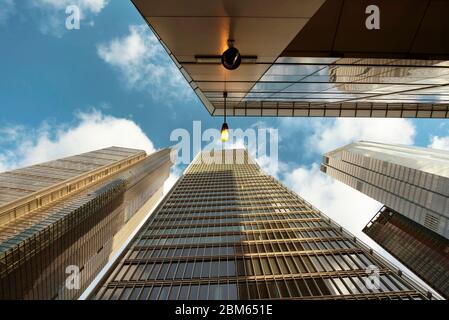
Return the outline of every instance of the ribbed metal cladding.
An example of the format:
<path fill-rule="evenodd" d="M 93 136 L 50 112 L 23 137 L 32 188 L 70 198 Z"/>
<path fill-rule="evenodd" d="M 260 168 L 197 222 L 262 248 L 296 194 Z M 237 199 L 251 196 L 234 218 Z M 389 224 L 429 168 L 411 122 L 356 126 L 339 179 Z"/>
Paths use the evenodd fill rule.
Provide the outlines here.
<path fill-rule="evenodd" d="M 79 187 L 76 193 L 45 204 L 0 226 L 0 299 L 74 299 L 78 298 L 127 238 L 161 196 L 164 182 L 167 178 L 172 164 L 170 160 L 170 149 L 163 149 L 146 156 L 145 151 L 112 147 L 73 157 L 52 161 L 57 166 L 69 161 L 71 165 L 64 170 L 71 170 L 79 164 L 74 162 L 77 158 L 84 168 L 107 164 L 100 169 L 106 173 L 103 178 Z M 46 176 L 36 174 L 37 170 L 48 165 L 47 163 L 2 174 L 4 186 L 8 183 L 7 179 L 26 172 L 34 173 L 33 182 L 40 182 Z M 67 285 L 73 266 L 78 270 L 78 287 Z M 61 173 L 47 169 L 43 174 L 56 176 Z M 130 164 L 123 164 L 123 151 L 126 159 Z M 132 161 L 127 158 L 129 153 L 135 156 Z M 93 173 L 88 170 L 87 175 Z"/>
<path fill-rule="evenodd" d="M 150 220 L 145 223 L 109 271 L 90 295 L 91 299 L 155 300 L 174 299 L 404 299 L 428 299 L 422 290 L 395 270 L 381 258 L 355 238 L 316 209 L 261 170 L 243 149 L 212 152 L 212 161 L 209 153 L 202 153 L 195 159 L 168 195 L 156 209 Z M 379 287 L 370 286 L 367 268 L 378 268 L 380 278 Z"/>
<path fill-rule="evenodd" d="M 87 192 L 74 197 L 59 205 L 41 212 L 40 218 L 35 216 L 36 221 L 22 221 L 30 226 L 17 234 L 13 228 L 1 229 L 0 256 L 0 299 L 50 299 L 57 298 L 70 299 L 76 297 L 78 291 L 64 289 L 64 282 L 67 277 L 66 267 L 70 265 L 83 266 L 113 234 L 119 230 L 124 220 L 124 211 L 122 206 L 126 189 L 126 181 L 119 179 L 103 185 L 95 191 Z M 87 282 L 84 278 L 81 284 L 84 288 Z"/>

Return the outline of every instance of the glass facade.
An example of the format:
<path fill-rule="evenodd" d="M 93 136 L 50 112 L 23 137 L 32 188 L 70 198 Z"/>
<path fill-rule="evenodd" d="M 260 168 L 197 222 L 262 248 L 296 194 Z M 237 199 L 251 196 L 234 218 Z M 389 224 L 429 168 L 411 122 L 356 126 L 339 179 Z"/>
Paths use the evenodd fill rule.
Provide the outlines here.
<path fill-rule="evenodd" d="M 91 183 L 84 184 L 84 188 L 80 186 L 77 191 L 61 200 L 49 202 L 0 226 L 0 299 L 76 299 L 84 290 L 107 262 L 121 240 L 114 236 L 124 230 L 126 226 L 135 216 L 139 216 L 139 211 L 153 196 L 160 197 L 163 184 L 168 176 L 171 164 L 170 159 L 170 149 L 165 149 L 148 156 L 141 150 L 133 150 L 133 153 L 144 154 L 143 158 L 129 166 L 123 166 L 121 170 L 114 170 L 117 161 L 110 161 L 105 167 L 101 165 L 101 170 L 107 171 L 103 178 Z M 85 157 L 81 165 L 88 166 L 89 162 L 96 163 L 94 155 L 99 155 L 100 160 L 110 152 L 112 160 L 120 152 L 119 148 L 109 148 Z M 68 161 L 70 166 L 77 166 L 75 159 L 79 161 L 84 157 L 72 157 L 71 160 L 57 160 L 53 163 Z M 20 169 L 22 173 L 35 171 L 46 164 Z M 74 270 L 77 274 L 72 286 L 66 284 L 70 275 L 75 275 Z M 18 171 L 3 173 L 2 177 L 13 177 Z M 89 176 L 91 172 L 87 171 L 83 174 Z M 34 178 L 39 184 L 39 176 Z M 55 170 L 52 175 L 58 175 Z"/>
<path fill-rule="evenodd" d="M 429 230 L 387 207 L 383 207 L 367 226 L 363 230 L 366 234 L 396 258 L 447 299 L 449 298 L 449 240 L 448 240 Z"/>
<path fill-rule="evenodd" d="M 350 144 L 324 154 L 321 170 L 332 177 L 371 197 L 412 220 L 447 239 L 449 238 L 449 183 L 449 152 L 444 150 L 437 150 L 426 148 L 393 145 L 363 141 Z"/>
<path fill-rule="evenodd" d="M 393 2 L 386 0 L 375 2 L 382 13 L 379 24 L 383 25 L 374 31 L 365 26 L 367 4 L 362 1 L 325 0 L 311 1 L 283 0 L 282 5 L 272 1 L 249 0 L 234 4 L 230 7 L 204 0 L 191 1 L 186 4 L 170 1 L 159 1 L 131 0 L 152 29 L 167 52 L 211 115 L 221 117 L 224 113 L 223 91 L 227 92 L 227 116 L 287 116 L 310 117 L 375 117 L 398 118 L 447 118 L 449 114 L 449 97 L 446 93 L 449 82 L 449 55 L 447 18 L 440 12 L 448 12 L 449 4 L 445 1 L 432 0 L 425 2 L 421 1 L 397 0 Z M 241 53 L 242 63 L 239 68 L 228 72 L 221 64 L 221 55 L 227 47 L 227 34 L 231 34 L 234 45 Z"/>
<path fill-rule="evenodd" d="M 427 299 L 426 294 L 358 240 L 305 201 L 263 172 L 243 150 L 227 150 L 211 153 L 205 152 L 196 157 L 184 174 L 132 240 L 124 251 L 90 295 L 91 299 L 155 300 L 174 299 L 341 299 Z M 378 284 L 373 287 L 369 271 L 374 269 L 378 272 Z"/>

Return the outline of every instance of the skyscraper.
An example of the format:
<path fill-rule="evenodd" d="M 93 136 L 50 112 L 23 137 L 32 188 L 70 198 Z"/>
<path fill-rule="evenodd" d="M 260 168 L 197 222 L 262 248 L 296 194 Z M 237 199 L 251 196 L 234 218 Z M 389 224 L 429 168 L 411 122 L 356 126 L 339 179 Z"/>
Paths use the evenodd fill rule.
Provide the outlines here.
<path fill-rule="evenodd" d="M 433 232 L 399 213 L 395 212 L 390 208 L 384 206 L 368 224 L 362 231 L 405 265 L 448 300 L 449 298 L 449 240 Z"/>
<path fill-rule="evenodd" d="M 449 151 L 367 142 L 357 142 L 324 154 L 321 170 L 329 175 L 386 205 L 367 226 L 363 231 L 442 295 L 449 299 Z"/>
<path fill-rule="evenodd" d="M 309 299 L 425 299 L 429 297 L 425 292 L 357 239 L 298 196 L 290 191 L 273 178 L 265 174 L 244 150 L 226 150 L 199 153 L 173 188 L 138 232 L 90 294 L 91 299 L 155 300 L 176 299 L 268 299 L 288 298 Z"/>
<path fill-rule="evenodd" d="M 36 165 L 0 174 L 0 299 L 72 299 L 77 298 L 161 197 L 163 184 L 168 176 L 171 165 L 169 148 L 147 155 L 144 151 L 117 147 L 111 147 Z"/>

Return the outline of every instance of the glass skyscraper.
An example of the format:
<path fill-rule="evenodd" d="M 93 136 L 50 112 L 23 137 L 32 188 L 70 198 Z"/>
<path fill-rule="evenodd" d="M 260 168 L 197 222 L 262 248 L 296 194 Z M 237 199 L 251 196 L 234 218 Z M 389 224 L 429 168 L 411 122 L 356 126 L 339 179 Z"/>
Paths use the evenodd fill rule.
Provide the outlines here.
<path fill-rule="evenodd" d="M 164 149 L 147 156 L 145 151 L 125 148 L 111 147 L 32 166 L 0 174 L 0 299 L 77 299 L 85 289 L 162 196 L 163 184 L 168 176 L 171 165 L 170 156 L 170 149 Z"/>
<path fill-rule="evenodd" d="M 449 209 L 449 151 L 362 141 L 353 143 L 324 154 L 321 170 L 330 176 L 386 205 L 372 220 L 363 231 L 417 275 L 445 297 L 449 297 Z"/>
<path fill-rule="evenodd" d="M 89 299 L 120 300 L 211 299 L 281 299 L 285 298 L 306 299 L 427 299 L 431 296 L 423 290 L 354 237 L 304 200 L 264 173 L 244 150 L 227 150 L 199 153 L 179 180 L 89 295 Z"/>

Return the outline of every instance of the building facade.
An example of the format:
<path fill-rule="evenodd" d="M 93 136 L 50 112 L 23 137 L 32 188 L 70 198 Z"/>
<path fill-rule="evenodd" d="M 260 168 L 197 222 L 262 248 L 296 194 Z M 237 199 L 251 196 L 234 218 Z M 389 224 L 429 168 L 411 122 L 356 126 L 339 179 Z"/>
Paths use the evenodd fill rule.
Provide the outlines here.
<path fill-rule="evenodd" d="M 449 152 L 441 150 L 367 142 L 362 141 L 339 148 L 324 155 L 321 170 L 327 174 L 380 202 L 397 212 L 402 214 L 419 224 L 444 237 L 449 239 Z"/>
<path fill-rule="evenodd" d="M 168 176 L 171 165 L 169 148 L 147 155 L 144 151 L 117 147 L 111 147 L 24 168 L 0 174 L 0 299 L 77 299 L 102 268 L 117 251 L 121 245 L 148 212 L 162 196 L 163 184 Z"/>
<path fill-rule="evenodd" d="M 370 237 L 441 294 L 448 299 L 449 248 L 449 152 L 445 151 L 414 147 L 390 145 L 370 142 L 357 142 L 332 151 L 324 155 L 321 170 L 330 176 L 386 205 L 364 230 Z"/>
<path fill-rule="evenodd" d="M 227 150 L 200 153 L 189 166 L 170 192 L 162 201 L 148 220 L 137 233 L 89 295 L 89 299 L 115 300 L 220 299 L 426 299 L 430 296 L 353 236 L 270 176 L 266 175 L 244 150 Z"/>
<path fill-rule="evenodd" d="M 396 258 L 402 263 L 407 266 L 424 281 L 429 284 L 439 292 L 444 298 L 449 299 L 449 240 L 435 233 L 387 207 L 383 207 L 378 213 L 362 231 L 366 234 Z"/>

